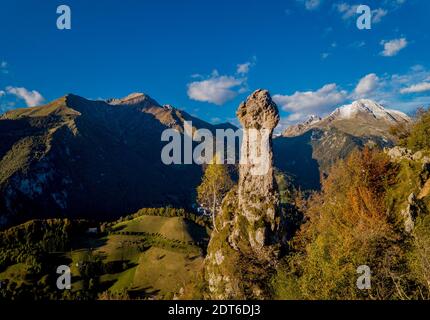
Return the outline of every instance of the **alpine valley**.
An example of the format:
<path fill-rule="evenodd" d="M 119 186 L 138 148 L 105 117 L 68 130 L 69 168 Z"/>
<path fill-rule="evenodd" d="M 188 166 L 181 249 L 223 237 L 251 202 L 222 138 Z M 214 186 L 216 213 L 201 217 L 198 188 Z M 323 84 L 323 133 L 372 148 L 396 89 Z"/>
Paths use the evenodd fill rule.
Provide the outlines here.
<path fill-rule="evenodd" d="M 173 128 L 183 133 L 184 121 L 192 121 L 194 128 L 206 128 L 215 133 L 216 129 L 237 128 L 229 123 L 214 125 L 194 117 L 169 105 L 162 106 L 146 94 L 135 93 L 121 99 L 111 99 L 104 101 L 93 101 L 71 94 L 39 107 L 16 109 L 5 113 L 0 118 L 0 225 L 5 226 L 26 221 L 33 218 L 52 218 L 56 217 L 85 218 L 104 220 L 135 212 L 140 208 L 149 207 L 172 206 L 190 208 L 194 202 L 196 188 L 202 177 L 202 168 L 197 165 L 164 165 L 159 157 L 164 144 L 160 138 L 164 129 Z M 389 128 L 399 123 L 409 123 L 409 117 L 398 111 L 389 110 L 370 100 L 360 100 L 348 105 L 340 107 L 324 118 L 313 116 L 307 121 L 287 128 L 282 135 L 274 139 L 274 152 L 275 166 L 302 190 L 318 190 L 320 185 L 320 178 L 337 159 L 346 157 L 354 148 L 367 145 L 392 146 L 394 137 L 390 135 Z"/>
<path fill-rule="evenodd" d="M 260 156 L 268 161 L 267 174 L 253 175 L 254 161 L 227 166 L 214 161 L 206 165 L 188 164 L 165 165 L 161 160 L 161 151 L 167 142 L 160 138 L 165 129 L 174 129 L 184 136 L 186 120 L 193 123 L 193 129 L 207 129 L 215 135 L 217 129 L 238 129 L 230 123 L 213 125 L 170 105 L 161 105 L 146 94 L 134 93 L 124 98 L 92 101 L 71 93 L 45 105 L 11 110 L 0 116 L 0 299 L 103 300 L 162 299 L 429 299 L 430 207 L 430 111 L 423 109 L 413 118 L 370 100 L 363 99 L 335 108 L 325 117 L 311 116 L 304 122 L 287 127 L 281 135 L 272 135 L 279 121 L 279 109 L 266 89 L 253 92 L 236 110 L 242 129 L 265 128 L 270 134 L 261 137 Z M 371 290 L 356 290 L 357 266 L 367 266 L 372 269 Z M 206 310 L 176 305 L 168 313 L 199 316 Z M 248 138 L 244 134 L 241 157 L 257 157 Z M 70 271 L 62 276 L 68 290 L 58 290 L 58 266 Z"/>

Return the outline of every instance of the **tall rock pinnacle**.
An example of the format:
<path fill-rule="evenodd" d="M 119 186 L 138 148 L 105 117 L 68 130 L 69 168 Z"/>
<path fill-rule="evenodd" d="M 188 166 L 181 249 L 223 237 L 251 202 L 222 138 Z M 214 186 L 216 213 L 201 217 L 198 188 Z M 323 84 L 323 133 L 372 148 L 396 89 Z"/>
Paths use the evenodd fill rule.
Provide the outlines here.
<path fill-rule="evenodd" d="M 267 288 L 270 272 L 276 264 L 279 253 L 284 241 L 285 234 L 284 230 L 285 220 L 279 207 L 279 196 L 273 172 L 272 137 L 273 130 L 279 121 L 278 109 L 267 90 L 257 90 L 248 97 L 239 107 L 237 115 L 243 127 L 239 180 L 238 186 L 229 192 L 224 199 L 221 209 L 216 218 L 217 231 L 213 231 L 209 245 L 205 268 L 209 291 L 209 296 L 213 299 L 243 299 L 254 298 L 259 299 L 267 297 Z"/>
<path fill-rule="evenodd" d="M 243 139 L 241 149 L 241 155 L 238 191 L 239 206 L 240 212 L 248 221 L 251 225 L 260 226 L 249 231 L 249 240 L 252 247 L 255 252 L 260 255 L 265 255 L 264 246 L 270 241 L 271 233 L 276 229 L 275 222 L 275 212 L 277 211 L 279 203 L 279 197 L 273 173 L 273 165 L 272 138 L 273 130 L 279 122 L 279 113 L 276 105 L 272 100 L 267 90 L 257 90 L 243 103 L 239 107 L 237 115 L 244 129 Z"/>

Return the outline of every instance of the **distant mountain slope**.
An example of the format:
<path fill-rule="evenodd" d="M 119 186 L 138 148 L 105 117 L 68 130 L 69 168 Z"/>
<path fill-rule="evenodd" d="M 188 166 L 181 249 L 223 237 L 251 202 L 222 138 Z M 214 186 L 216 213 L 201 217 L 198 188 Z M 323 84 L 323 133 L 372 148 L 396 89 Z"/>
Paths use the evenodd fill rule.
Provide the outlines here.
<path fill-rule="evenodd" d="M 313 115 L 303 123 L 291 126 L 284 131 L 282 135 L 274 140 L 275 165 L 283 171 L 289 174 L 295 179 L 296 185 L 304 189 L 314 189 L 319 187 L 320 175 L 325 175 L 335 160 L 346 156 L 355 148 L 361 148 L 367 145 L 376 145 L 382 147 L 388 147 L 393 145 L 394 138 L 389 131 L 390 127 L 400 123 L 410 123 L 410 118 L 405 114 L 398 111 L 387 109 L 372 100 L 362 99 L 336 109 L 324 119 Z"/>
<path fill-rule="evenodd" d="M 288 127 L 283 133 L 283 136 L 288 137 L 296 136 L 315 128 L 325 129 L 330 128 L 336 128 L 343 132 L 356 136 L 378 136 L 388 139 L 392 139 L 389 133 L 390 127 L 399 123 L 406 123 L 410 122 L 410 118 L 405 114 L 399 111 L 387 109 L 381 105 L 369 99 L 361 99 L 350 104 L 339 107 L 326 117 L 322 118 L 312 115 L 309 119 L 302 123 Z"/>
<path fill-rule="evenodd" d="M 192 121 L 195 128 L 205 127 L 214 132 L 217 127 L 198 119 L 170 106 L 162 106 L 145 94 L 134 94 L 122 99 L 103 101 L 92 101 L 70 94 L 43 106 L 13 110 L 0 117 L 0 225 L 21 222 L 34 217 L 42 218 L 60 216 L 83 217 L 89 218 L 118 216 L 135 211 L 142 207 L 168 205 L 186 206 L 192 203 L 194 189 L 200 181 L 201 169 L 198 165 L 167 166 L 162 163 L 160 157 L 162 147 L 165 143 L 160 140 L 162 131 L 167 128 L 175 128 L 182 132 L 184 120 Z"/>
<path fill-rule="evenodd" d="M 184 121 L 192 121 L 194 128 L 206 128 L 215 133 L 215 129 L 237 129 L 231 124 L 212 125 L 169 105 L 162 106 L 146 94 L 136 93 L 121 99 L 112 99 L 104 101 L 93 101 L 71 94 L 39 107 L 17 109 L 0 116 L 0 226 L 22 222 L 32 218 L 67 217 L 102 218 L 116 217 L 133 212 L 143 207 L 166 206 L 189 206 L 194 200 L 194 192 L 201 179 L 202 167 L 195 165 L 164 165 L 160 158 L 161 150 L 165 143 L 160 138 L 164 129 L 173 128 L 183 132 Z M 410 121 L 407 116 L 397 111 L 388 110 L 370 100 L 361 100 L 337 109 L 327 117 L 321 118 L 314 116 L 304 123 L 288 128 L 283 135 L 273 140 L 275 166 L 293 178 L 296 185 L 303 189 L 319 189 L 320 175 L 325 175 L 335 159 L 345 157 L 352 149 L 369 144 L 392 146 L 392 138 L 389 133 L 389 127 L 397 123 Z"/>

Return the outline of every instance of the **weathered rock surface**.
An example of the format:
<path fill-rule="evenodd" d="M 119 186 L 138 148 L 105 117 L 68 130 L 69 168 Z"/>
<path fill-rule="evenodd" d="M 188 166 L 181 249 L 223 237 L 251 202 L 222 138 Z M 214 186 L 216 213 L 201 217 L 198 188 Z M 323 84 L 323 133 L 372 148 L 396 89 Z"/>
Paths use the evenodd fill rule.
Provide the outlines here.
<path fill-rule="evenodd" d="M 404 221 L 405 230 L 408 234 L 412 232 L 415 225 L 416 213 L 416 208 L 415 210 L 416 204 L 416 198 L 414 194 L 415 193 L 411 193 L 408 198 L 407 205 L 405 209 L 401 211 L 402 217 L 403 215 Z"/>
<path fill-rule="evenodd" d="M 223 201 L 221 209 L 216 219 L 218 232 L 214 230 L 209 244 L 207 257 L 205 263 L 205 269 L 209 290 L 209 298 L 216 299 L 247 299 L 251 298 L 262 299 L 268 296 L 267 287 L 271 271 L 275 265 L 285 239 L 285 220 L 279 207 L 279 195 L 273 171 L 272 136 L 273 130 L 279 121 L 279 116 L 277 107 L 266 90 L 257 90 L 243 103 L 239 107 L 237 115 L 244 129 L 241 151 L 241 161 L 238 186 L 229 192 Z"/>
<path fill-rule="evenodd" d="M 395 147 L 387 149 L 386 150 L 387 155 L 394 161 L 400 161 L 404 160 L 421 162 L 424 166 L 425 165 L 430 163 L 430 159 L 429 157 L 424 155 L 422 151 L 418 151 L 414 153 L 410 150 L 404 147 L 396 146 Z"/>
<path fill-rule="evenodd" d="M 404 147 L 397 146 L 390 149 L 386 149 L 385 151 L 392 161 L 400 164 L 404 163 L 411 175 L 408 179 L 415 179 L 415 182 L 410 184 L 410 188 L 407 198 L 408 199 L 400 200 L 405 202 L 401 205 L 404 207 L 400 211 L 400 213 L 404 223 L 404 230 L 408 233 L 412 233 L 414 229 L 416 220 L 419 215 L 423 213 L 425 205 L 423 203 L 423 199 L 430 195 L 430 158 L 421 151 L 414 152 Z"/>

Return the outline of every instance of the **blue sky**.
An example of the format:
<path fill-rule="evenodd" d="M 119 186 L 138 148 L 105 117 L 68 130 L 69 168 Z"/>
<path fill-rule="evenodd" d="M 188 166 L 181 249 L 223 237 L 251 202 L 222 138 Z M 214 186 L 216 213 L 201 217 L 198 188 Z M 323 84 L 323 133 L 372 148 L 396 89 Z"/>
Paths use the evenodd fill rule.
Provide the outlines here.
<path fill-rule="evenodd" d="M 430 2 L 426 0 L 364 0 L 360 2 L 341 0 L 265 0 L 228 0 L 87 1 L 79 0 L 45 1 L 13 0 L 0 3 L 0 113 L 6 109 L 41 104 L 71 92 L 92 99 L 122 97 L 134 92 L 145 92 L 162 104 L 170 104 L 210 122 L 233 121 L 238 104 L 255 89 L 264 88 L 269 90 L 279 105 L 283 125 L 298 121 L 310 114 L 323 115 L 340 105 L 358 98 L 372 98 L 391 108 L 409 112 L 422 105 L 430 105 L 430 44 L 428 18 L 430 11 Z M 368 5 L 373 13 L 372 30 L 359 30 L 356 26 L 356 7 L 359 3 Z M 72 30 L 57 30 L 57 6 L 62 4 L 70 5 L 72 15 Z"/>

